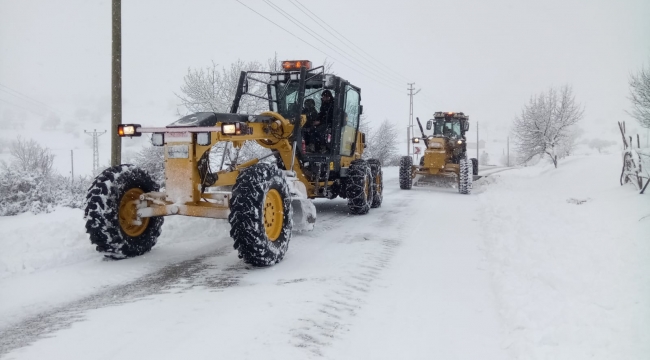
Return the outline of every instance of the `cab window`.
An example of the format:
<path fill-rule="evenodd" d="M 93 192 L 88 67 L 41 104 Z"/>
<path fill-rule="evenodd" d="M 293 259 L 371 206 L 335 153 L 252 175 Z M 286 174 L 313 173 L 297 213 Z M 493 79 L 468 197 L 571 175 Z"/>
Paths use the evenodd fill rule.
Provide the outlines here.
<path fill-rule="evenodd" d="M 349 156 L 353 155 L 354 148 L 353 148 L 359 121 L 360 96 L 359 92 L 349 85 L 347 85 L 345 91 L 345 103 L 343 117 L 343 125 L 341 133 L 341 146 L 340 155 Z"/>

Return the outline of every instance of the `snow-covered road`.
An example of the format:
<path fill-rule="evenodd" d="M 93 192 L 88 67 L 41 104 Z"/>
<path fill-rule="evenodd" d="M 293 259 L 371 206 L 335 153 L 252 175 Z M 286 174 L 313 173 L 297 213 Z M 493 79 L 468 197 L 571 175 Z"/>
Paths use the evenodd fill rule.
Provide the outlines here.
<path fill-rule="evenodd" d="M 238 259 L 224 221 L 169 217 L 159 243 L 147 256 L 121 261 L 104 261 L 93 251 L 84 235 L 80 211 L 62 209 L 52 214 L 0 218 L 0 242 L 7 251 L 0 256 L 0 357 L 8 359 L 216 359 L 294 359 L 315 358 L 338 359 L 444 359 L 611 358 L 644 359 L 650 349 L 642 340 L 650 335 L 650 289 L 648 278 L 650 259 L 650 221 L 638 221 L 650 212 L 650 204 L 629 188 L 622 188 L 609 179 L 557 187 L 581 175 L 619 165 L 616 157 L 573 158 L 556 172 L 545 166 L 503 172 L 477 182 L 474 195 L 462 196 L 453 189 L 414 188 L 410 191 L 398 190 L 396 168 L 385 168 L 386 187 L 383 206 L 364 216 L 348 216 L 345 200 L 317 201 L 318 219 L 314 232 L 294 234 L 286 258 L 271 268 L 250 268 Z M 577 206 L 568 199 L 589 199 Z M 626 206 L 619 211 L 607 212 L 607 208 Z M 614 295 L 601 287 L 615 288 Z"/>

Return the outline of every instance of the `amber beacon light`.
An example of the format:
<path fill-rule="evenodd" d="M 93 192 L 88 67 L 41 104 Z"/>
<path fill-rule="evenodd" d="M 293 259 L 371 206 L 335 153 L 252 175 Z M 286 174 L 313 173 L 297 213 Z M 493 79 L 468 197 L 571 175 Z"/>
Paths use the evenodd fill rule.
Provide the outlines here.
<path fill-rule="evenodd" d="M 293 60 L 289 61 L 284 61 L 282 62 L 282 66 L 285 71 L 296 71 L 300 70 L 301 66 L 306 68 L 306 70 L 310 70 L 312 66 L 312 65 L 311 61 L 305 60 Z"/>

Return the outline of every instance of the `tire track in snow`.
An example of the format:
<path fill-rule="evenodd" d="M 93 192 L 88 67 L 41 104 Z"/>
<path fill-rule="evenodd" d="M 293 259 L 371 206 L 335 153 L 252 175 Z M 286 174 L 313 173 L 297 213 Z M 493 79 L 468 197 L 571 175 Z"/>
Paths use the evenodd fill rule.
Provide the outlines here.
<path fill-rule="evenodd" d="M 196 287 L 204 287 L 214 291 L 223 291 L 227 288 L 237 285 L 241 278 L 245 276 L 250 268 L 238 259 L 234 262 L 222 260 L 224 257 L 234 251 L 231 245 L 227 245 L 207 254 L 192 259 L 169 265 L 156 272 L 137 279 L 130 283 L 110 288 L 84 298 L 36 315 L 0 330 L 0 357 L 12 350 L 26 346 L 57 331 L 69 328 L 76 322 L 85 321 L 85 311 L 111 306 L 117 306 L 127 303 L 138 301 L 146 301 L 148 296 L 166 293 L 176 293 L 183 292 Z"/>
<path fill-rule="evenodd" d="M 295 346 L 303 349 L 311 355 L 323 356 L 323 350 L 350 328 L 350 318 L 355 317 L 365 304 L 365 299 L 380 278 L 383 270 L 390 266 L 390 262 L 401 243 L 402 235 L 408 231 L 406 224 L 399 222 L 395 211 L 385 211 L 373 222 L 372 227 L 380 230 L 373 233 L 362 231 L 348 233 L 342 242 L 362 242 L 369 245 L 354 268 L 344 276 L 336 279 L 334 288 L 325 294 L 325 298 L 313 312 L 313 316 L 300 318 L 297 325 L 289 331 L 293 338 L 290 342 Z M 392 203 L 384 203 L 383 207 L 406 209 L 411 198 L 416 194 L 405 193 L 400 196 L 398 202 Z M 324 224 L 325 231 L 338 227 L 352 224 L 357 221 L 357 216 L 352 216 L 344 223 Z M 367 216 L 373 216 L 377 209 L 372 209 Z M 400 190 L 392 190 L 384 195 Z M 382 236 L 376 236 L 380 233 L 386 233 Z"/>

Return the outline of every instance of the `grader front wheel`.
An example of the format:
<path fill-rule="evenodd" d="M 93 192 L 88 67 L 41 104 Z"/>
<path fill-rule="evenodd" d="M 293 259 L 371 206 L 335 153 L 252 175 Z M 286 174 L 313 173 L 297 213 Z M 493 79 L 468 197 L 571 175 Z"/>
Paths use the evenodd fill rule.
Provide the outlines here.
<path fill-rule="evenodd" d="M 155 245 L 160 234 L 164 218 L 160 217 L 144 218 L 138 218 L 136 206 L 141 194 L 151 192 L 158 191 L 159 187 L 145 171 L 132 165 L 120 165 L 106 169 L 97 176 L 89 189 L 87 196 L 87 205 L 85 211 L 86 229 L 92 244 L 96 245 L 96 250 L 103 253 L 108 257 L 116 259 L 141 255 L 149 251 Z"/>
<path fill-rule="evenodd" d="M 472 182 L 473 178 L 472 173 L 472 166 L 467 158 L 461 158 L 459 164 L 459 168 L 460 166 L 459 173 L 458 188 L 460 194 L 470 194 L 472 189 Z"/>
<path fill-rule="evenodd" d="M 400 159 L 399 178 L 400 189 L 404 189 L 408 190 L 412 188 L 412 172 L 413 158 L 410 156 L 404 156 Z"/>
<path fill-rule="evenodd" d="M 283 172 L 273 165 L 263 163 L 259 163 L 241 171 L 232 190 L 229 220 L 231 227 L 230 235 L 234 240 L 234 248 L 238 250 L 239 256 L 245 262 L 254 266 L 267 266 L 275 264 L 282 260 L 288 248 L 293 224 L 290 191 Z"/>

